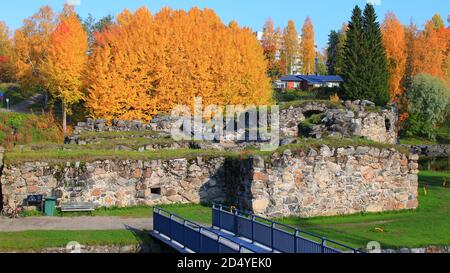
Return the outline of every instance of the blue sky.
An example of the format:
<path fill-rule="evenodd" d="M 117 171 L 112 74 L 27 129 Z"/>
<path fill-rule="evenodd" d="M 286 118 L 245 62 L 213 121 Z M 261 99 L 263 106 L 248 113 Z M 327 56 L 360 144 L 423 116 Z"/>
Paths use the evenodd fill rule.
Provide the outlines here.
<path fill-rule="evenodd" d="M 326 46 L 328 35 L 331 29 L 339 29 L 342 23 L 349 20 L 352 8 L 357 4 L 363 7 L 367 0 L 71 0 L 80 3 L 75 9 L 82 17 L 86 17 L 90 12 L 97 19 L 109 14 L 115 15 L 125 8 L 133 10 L 145 4 L 155 14 L 163 5 L 178 9 L 188 9 L 194 6 L 211 8 L 215 10 L 225 23 L 234 19 L 241 25 L 250 27 L 255 30 L 261 29 L 266 19 L 271 16 L 277 26 L 284 27 L 289 19 L 293 19 L 296 23 L 299 33 L 306 16 L 311 16 L 315 29 L 316 43 L 321 47 Z M 386 11 L 393 11 L 403 23 L 408 24 L 411 20 L 421 26 L 438 11 L 445 20 L 450 12 L 450 0 L 370 0 L 376 3 L 375 7 L 379 18 L 383 19 Z M 20 27 L 22 20 L 36 12 L 40 6 L 49 5 L 59 11 L 67 0 L 8 0 L 3 2 L 0 11 L 0 21 L 5 21 L 12 30 Z"/>

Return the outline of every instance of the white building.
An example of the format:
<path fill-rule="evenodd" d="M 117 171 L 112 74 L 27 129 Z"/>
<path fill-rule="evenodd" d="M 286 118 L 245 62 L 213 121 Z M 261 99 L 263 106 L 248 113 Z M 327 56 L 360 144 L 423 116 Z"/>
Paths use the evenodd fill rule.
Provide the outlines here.
<path fill-rule="evenodd" d="M 282 74 L 291 75 L 301 74 L 302 65 L 301 60 L 300 52 L 299 51 L 297 55 L 292 61 L 292 66 L 291 64 L 292 71 L 282 71 Z M 281 36 L 278 40 L 277 50 L 275 56 L 275 60 L 280 61 L 281 57 L 281 53 L 284 46 L 284 42 Z M 254 33 L 258 41 L 262 42 L 264 34 L 264 32 L 262 31 L 258 31 Z M 301 38 L 300 34 L 299 36 L 298 34 L 299 47 L 300 49 Z M 287 59 L 283 61 L 287 62 Z"/>

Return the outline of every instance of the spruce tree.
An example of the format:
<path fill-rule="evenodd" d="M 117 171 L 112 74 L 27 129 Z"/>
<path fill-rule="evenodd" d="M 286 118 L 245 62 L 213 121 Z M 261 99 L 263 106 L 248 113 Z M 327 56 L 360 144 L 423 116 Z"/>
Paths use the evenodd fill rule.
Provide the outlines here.
<path fill-rule="evenodd" d="M 327 69 L 329 75 L 342 75 L 343 68 L 344 52 L 345 43 L 346 37 L 345 33 L 342 31 L 338 31 L 332 30 L 329 35 L 328 45 L 327 52 Z"/>
<path fill-rule="evenodd" d="M 372 4 L 367 4 L 365 8 L 363 17 L 361 10 L 357 5 L 354 9 L 352 17 L 348 27 L 347 38 L 345 49 L 345 53 L 343 77 L 345 82 L 343 86 L 345 97 L 349 99 L 364 99 L 372 101 L 379 105 L 385 105 L 389 99 L 389 78 L 386 53 L 382 41 L 382 36 L 379 24 Z"/>
<path fill-rule="evenodd" d="M 368 99 L 374 102 L 378 105 L 385 105 L 389 100 L 389 74 L 387 64 L 386 50 L 385 50 L 382 39 L 382 35 L 375 11 L 373 5 L 367 4 L 364 11 L 363 26 L 363 36 L 364 42 L 363 44 L 365 55 L 361 63 L 364 68 L 365 73 L 362 76 L 366 86 L 365 93 L 362 98 Z"/>
<path fill-rule="evenodd" d="M 343 89 L 345 98 L 350 99 L 360 99 L 366 96 L 366 86 L 364 82 L 363 76 L 365 72 L 362 63 L 365 54 L 364 50 L 363 23 L 362 10 L 357 6 L 354 7 L 351 19 L 348 25 L 347 38 L 344 50 L 345 54 L 344 63 L 344 68 L 342 72 L 342 75 L 344 79 Z"/>
<path fill-rule="evenodd" d="M 327 64 L 328 74 L 331 75 L 335 75 L 336 73 L 336 68 L 335 70 L 336 64 L 336 51 L 338 43 L 338 33 L 334 30 L 332 30 L 329 35 L 327 53 Z"/>

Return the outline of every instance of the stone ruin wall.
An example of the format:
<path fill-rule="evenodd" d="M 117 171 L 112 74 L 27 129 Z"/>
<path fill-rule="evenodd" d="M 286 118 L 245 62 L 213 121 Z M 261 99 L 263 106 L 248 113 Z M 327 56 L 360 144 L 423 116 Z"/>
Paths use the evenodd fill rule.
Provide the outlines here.
<path fill-rule="evenodd" d="M 312 137 L 321 138 L 326 135 L 332 136 L 345 137 L 361 136 L 377 142 L 393 144 L 397 144 L 397 140 L 398 134 L 397 129 L 398 115 L 395 105 L 388 108 L 377 108 L 372 102 L 356 100 L 358 101 L 346 101 L 341 106 L 323 102 L 308 102 L 301 105 L 280 110 L 280 127 L 281 139 L 295 138 L 299 136 L 299 124 L 305 120 L 308 113 L 322 113 L 326 116 L 313 130 Z M 143 123 L 139 121 L 131 121 L 113 120 L 111 124 L 107 125 L 105 119 L 89 119 L 85 122 L 80 122 L 74 129 L 74 135 L 68 138 L 65 142 L 73 144 L 84 144 L 95 143 L 96 138 L 79 141 L 79 135 L 84 132 L 115 132 L 138 131 L 156 131 L 161 133 L 146 137 L 153 138 L 170 137 L 171 124 L 175 121 L 173 118 L 163 115 L 158 115 L 149 123 Z"/>
<path fill-rule="evenodd" d="M 71 162 L 61 165 L 52 165 L 46 162 L 33 162 L 5 165 L 1 181 L 5 204 L 16 201 L 20 203 L 30 194 L 40 194 L 56 196 L 59 204 L 70 201 L 85 202 L 92 202 L 98 207 L 145 205 L 210 202 L 227 203 L 247 210 L 251 210 L 262 216 L 277 217 L 293 215 L 305 217 L 328 215 L 350 214 L 360 212 L 375 212 L 417 208 L 418 171 L 417 156 L 407 156 L 392 149 L 382 149 L 366 147 L 346 147 L 335 149 L 323 146 L 319 149 L 311 149 L 306 152 L 292 152 L 288 149 L 282 154 L 274 154 L 269 160 L 258 157 L 239 160 L 224 157 L 143 161 L 131 160 L 106 160 L 91 162 Z"/>
<path fill-rule="evenodd" d="M 307 113 L 321 113 L 325 116 L 318 125 L 314 126 L 311 136 L 317 138 L 321 138 L 326 135 L 330 136 L 347 137 L 360 136 L 378 142 L 392 144 L 397 144 L 398 133 L 397 131 L 398 113 L 394 105 L 389 108 L 376 108 L 374 104 L 368 101 L 346 101 L 342 107 L 322 102 L 310 102 L 296 107 L 292 106 L 286 109 L 281 110 L 280 115 L 280 131 L 283 138 L 291 138 L 299 136 L 299 124 L 305 121 Z"/>

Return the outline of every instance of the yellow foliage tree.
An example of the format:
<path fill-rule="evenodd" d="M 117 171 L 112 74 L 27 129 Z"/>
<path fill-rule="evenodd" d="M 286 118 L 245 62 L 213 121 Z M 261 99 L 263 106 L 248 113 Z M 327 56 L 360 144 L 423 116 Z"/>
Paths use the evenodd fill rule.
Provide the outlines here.
<path fill-rule="evenodd" d="M 41 67 L 45 61 L 49 47 L 50 35 L 53 31 L 55 26 L 55 16 L 52 9 L 48 6 L 46 6 L 39 9 L 37 13 L 24 20 L 23 25 L 20 29 L 16 30 L 13 40 L 13 46 L 11 60 L 16 78 L 21 85 L 23 90 L 32 90 L 44 86 L 44 80 L 42 76 Z"/>
<path fill-rule="evenodd" d="M 63 129 L 66 134 L 66 113 L 70 111 L 70 106 L 83 99 L 83 74 L 86 68 L 88 57 L 87 53 L 88 49 L 88 37 L 82 25 L 72 8 L 66 5 L 63 12 L 59 17 L 59 21 L 55 30 L 50 36 L 50 40 L 47 57 L 45 62 L 42 66 L 42 71 L 46 81 L 46 86 L 53 97 L 61 100 L 63 108 Z"/>
<path fill-rule="evenodd" d="M 9 29 L 5 23 L 1 21 L 0 22 L 0 81 L 7 81 L 11 80 L 11 68 L 10 61 L 12 46 L 10 37 L 10 33 Z"/>
<path fill-rule="evenodd" d="M 299 73 L 293 69 L 297 62 L 300 54 L 300 48 L 299 44 L 298 33 L 295 26 L 295 22 L 289 19 L 287 27 L 283 30 L 283 44 L 281 60 L 284 64 L 284 69 L 283 73 L 290 74 L 295 73 Z"/>
<path fill-rule="evenodd" d="M 382 27 L 383 41 L 385 47 L 388 60 L 388 66 L 390 74 L 390 89 L 389 87 L 391 101 L 396 101 L 399 96 L 403 94 L 404 90 L 401 85 L 401 82 L 404 76 L 406 67 L 407 55 L 405 29 L 403 25 L 398 20 L 394 13 L 390 12 L 386 14 Z"/>
<path fill-rule="evenodd" d="M 87 106 L 92 116 L 105 118 L 109 121 L 113 119 L 136 119 L 148 121 L 158 112 L 168 112 L 177 104 L 193 106 L 194 97 L 202 97 L 204 105 L 215 104 L 219 105 L 234 104 L 267 104 L 271 99 L 271 89 L 270 80 L 266 74 L 267 64 L 264 58 L 262 48 L 250 29 L 241 29 L 235 21 L 226 27 L 212 10 L 195 8 L 188 11 L 176 11 L 165 7 L 153 17 L 147 8 L 143 7 L 132 13 L 126 10 L 118 16 L 116 22 L 100 33 L 95 34 L 96 41 L 89 65 Z"/>
<path fill-rule="evenodd" d="M 303 74 L 313 74 L 315 70 L 315 55 L 316 55 L 315 51 L 314 36 L 314 30 L 312 22 L 310 18 L 311 17 L 307 17 L 303 26 L 302 30 L 301 43 L 300 47 L 301 49 L 302 71 Z"/>

